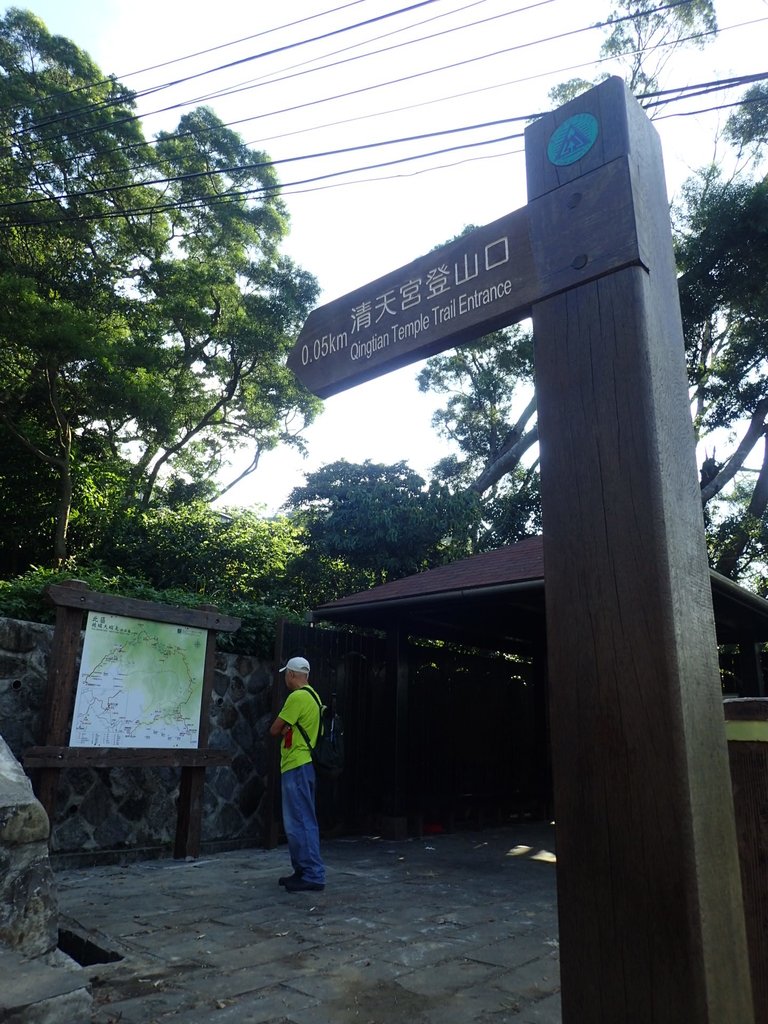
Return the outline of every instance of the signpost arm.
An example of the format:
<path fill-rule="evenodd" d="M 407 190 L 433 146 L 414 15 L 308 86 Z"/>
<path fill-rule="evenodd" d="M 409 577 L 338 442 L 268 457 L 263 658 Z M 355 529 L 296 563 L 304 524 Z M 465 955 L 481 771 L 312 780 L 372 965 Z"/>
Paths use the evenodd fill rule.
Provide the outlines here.
<path fill-rule="evenodd" d="M 536 258 L 584 269 L 585 281 L 533 305 L 541 465 L 550 692 L 564 1024 L 721 1024 L 753 1021 L 740 880 L 711 598 L 684 361 L 683 342 L 661 154 L 655 130 L 619 79 L 610 79 L 527 129 L 529 207 L 544 197 L 549 216 L 531 219 Z M 594 169 L 615 161 L 626 162 L 638 247 L 637 263 L 589 281 L 590 249 L 565 249 Z"/>

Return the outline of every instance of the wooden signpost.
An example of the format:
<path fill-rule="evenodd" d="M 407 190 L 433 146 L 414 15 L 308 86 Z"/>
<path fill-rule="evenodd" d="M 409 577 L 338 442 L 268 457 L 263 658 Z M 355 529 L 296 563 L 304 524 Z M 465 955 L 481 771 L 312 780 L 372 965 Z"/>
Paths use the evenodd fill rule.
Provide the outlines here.
<path fill-rule="evenodd" d="M 556 818 L 563 1024 L 751 1024 L 753 1017 L 741 889 L 712 607 L 663 166 L 657 134 L 620 79 L 612 78 L 531 125 L 526 132 L 528 206 L 311 314 L 289 362 L 308 387 L 322 397 L 531 315 L 534 327 L 543 511 L 554 799 Z"/>
<path fill-rule="evenodd" d="M 57 786 L 60 769 L 79 767 L 176 767 L 181 769 L 174 854 L 177 859 L 199 856 L 205 767 L 230 764 L 232 758 L 227 751 L 208 749 L 209 710 L 215 667 L 215 631 L 233 631 L 239 628 L 240 620 L 211 609 L 189 609 L 94 592 L 78 581 L 48 587 L 48 595 L 57 607 L 53 646 L 50 659 L 44 727 L 45 745 L 28 749 L 22 759 L 25 767 L 37 771 L 34 783 L 37 796 L 53 824 Z M 105 743 L 91 746 L 69 745 L 77 678 L 77 662 L 80 651 L 84 611 L 203 630 L 205 639 L 201 695 L 194 747 L 109 746 Z M 114 646 L 120 646 L 117 633 Z"/>

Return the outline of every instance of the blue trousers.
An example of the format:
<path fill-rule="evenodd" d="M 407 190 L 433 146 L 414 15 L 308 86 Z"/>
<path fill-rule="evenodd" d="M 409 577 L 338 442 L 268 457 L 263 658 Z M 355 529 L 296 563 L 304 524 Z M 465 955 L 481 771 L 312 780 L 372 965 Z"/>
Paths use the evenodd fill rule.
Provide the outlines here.
<path fill-rule="evenodd" d="M 319 831 L 315 807 L 315 774 L 313 765 L 308 763 L 281 773 L 281 784 L 283 824 L 287 839 L 291 861 L 294 871 L 301 875 L 304 880 L 312 883 L 325 884 L 325 869 L 320 853 Z"/>

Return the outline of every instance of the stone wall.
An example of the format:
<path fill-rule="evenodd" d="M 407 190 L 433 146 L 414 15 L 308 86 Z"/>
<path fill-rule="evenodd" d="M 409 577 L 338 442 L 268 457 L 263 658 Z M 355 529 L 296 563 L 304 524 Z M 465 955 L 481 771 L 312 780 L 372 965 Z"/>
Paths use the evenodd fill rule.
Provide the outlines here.
<path fill-rule="evenodd" d="M 205 850 L 261 845 L 264 835 L 264 799 L 270 747 L 268 734 L 274 666 L 253 657 L 218 654 L 210 712 L 210 747 L 229 750 L 233 757 L 233 766 L 207 769 L 201 839 Z M 154 768 L 76 769 L 62 769 L 51 832 L 51 854 L 70 863 L 95 862 L 128 855 L 147 856 L 165 855 L 172 844 L 175 831 L 179 770 Z M 19 761 L 27 748 L 45 743 L 42 720 L 54 628 L 0 617 L 0 734 Z"/>

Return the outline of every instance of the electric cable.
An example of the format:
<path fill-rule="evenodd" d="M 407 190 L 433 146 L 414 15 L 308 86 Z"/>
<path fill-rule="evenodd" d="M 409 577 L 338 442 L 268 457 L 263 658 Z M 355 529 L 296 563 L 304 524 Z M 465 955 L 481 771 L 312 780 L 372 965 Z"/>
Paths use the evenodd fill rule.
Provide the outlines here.
<path fill-rule="evenodd" d="M 399 142 L 410 142 L 420 139 L 459 132 L 515 120 L 525 120 L 539 115 L 527 115 L 519 118 L 502 119 L 496 122 L 489 122 L 436 132 L 373 143 L 368 143 L 360 146 L 314 153 L 275 161 L 266 161 L 253 165 L 246 165 L 217 169 L 216 173 L 236 173 L 262 166 L 317 158 L 327 156 L 336 156 L 356 150 L 387 146 Z M 706 94 L 710 92 L 765 79 L 766 75 L 752 75 L 723 80 L 719 82 L 701 83 L 696 86 L 661 91 L 639 98 L 648 108 Z M 115 190 L 115 186 L 111 188 L 105 187 L 99 190 L 85 190 L 80 193 L 69 193 L 59 196 L 38 198 L 0 205 L 7 208 L 62 199 L 70 200 L 103 194 Z M 190 175 L 181 175 L 170 178 L 161 178 L 135 182 L 129 186 L 120 186 L 126 190 L 149 185 L 168 184 L 188 179 Z M 423 159 L 430 155 L 437 155 L 463 147 L 451 147 L 451 150 L 438 150 L 429 155 L 424 153 L 403 159 Z M 301 185 L 313 180 L 322 180 L 328 176 L 324 175 L 314 179 L 305 179 L 299 182 L 284 184 L 278 187 L 285 190 L 294 184 Z M 491 144 L 500 140 L 491 139 L 469 144 L 473 146 Z M 737 106 L 739 103 L 723 104 L 718 107 L 708 108 L 709 111 Z M 371 165 L 370 169 L 391 165 L 400 161 L 390 161 L 379 164 Z M 367 168 L 358 168 L 333 173 L 343 174 L 364 170 Z M 210 172 L 201 172 L 192 177 L 210 177 Z M 658 10 L 681 4 L 670 4 L 654 9 Z M 664 116 L 681 116 L 673 113 Z M 586 62 L 593 65 L 599 62 Z M 688 117 L 691 112 L 685 112 Z M 662 96 L 669 97 L 662 100 Z"/>
<path fill-rule="evenodd" d="M 385 52 L 391 48 L 385 48 L 341 61 L 264 81 L 233 87 L 229 89 L 186 99 L 154 110 L 128 115 L 106 124 L 92 126 L 80 132 L 67 133 L 67 138 L 71 139 L 107 128 L 114 128 L 119 124 L 139 120 L 216 98 L 234 95 L 270 84 L 277 84 L 307 74 L 338 67 L 353 60 L 359 60 Z M 324 102 L 357 94 L 387 85 L 398 84 L 441 71 L 454 70 L 459 67 L 492 57 L 502 56 L 514 51 L 567 38 L 571 36 L 632 20 L 636 15 L 627 15 L 561 33 L 509 47 L 463 61 L 459 61 L 433 69 L 395 79 L 359 90 L 355 90 L 324 98 L 314 102 Z M 659 13 L 690 4 L 693 0 L 670 0 L 644 13 L 649 14 Z M 553 0 L 537 0 L 537 2 L 507 13 L 517 13 Z M 276 113 L 288 112 L 295 108 L 284 108 Z M 424 37 L 420 41 L 431 41 L 432 37 Z M 56 123 L 53 118 L 42 125 Z M 30 131 L 37 126 L 28 126 L 24 131 Z M 151 90 L 157 91 L 165 86 Z M 63 116 L 71 116 L 71 112 Z"/>
<path fill-rule="evenodd" d="M 586 67 L 597 65 L 615 60 L 615 56 L 610 56 L 544 72 L 514 80 L 460 93 L 398 108 L 361 115 L 322 125 L 299 129 L 293 132 L 268 137 L 245 143 L 246 146 L 262 145 L 263 142 L 318 130 L 324 127 L 330 127 L 414 109 L 423 106 L 441 103 L 516 84 L 520 84 L 544 77 L 559 75 Z M 628 53 L 622 56 L 635 56 L 663 48 L 671 48 L 684 42 L 699 41 L 709 35 L 717 34 L 718 30 L 709 30 L 669 42 L 663 42 Z M 121 152 L 135 152 L 141 148 L 155 146 L 161 140 L 153 139 L 113 148 L 102 153 L 104 155 Z M 279 110 L 238 119 L 225 123 L 223 127 L 231 127 L 274 116 L 286 110 Z M 166 142 L 201 134 L 200 131 L 184 131 L 163 135 L 162 141 Z M 750 21 L 727 26 L 719 30 L 720 34 L 739 28 L 751 27 L 768 19 L 754 19 Z M 302 109 L 304 104 L 289 109 Z M 37 167 L 46 166 L 45 161 Z M 78 180 L 76 176 L 70 180 Z M 147 163 L 145 167 L 152 166 Z"/>
<path fill-rule="evenodd" d="M 539 112 L 512 117 L 375 142 L 361 144 L 286 158 L 261 160 L 248 164 L 241 164 L 143 180 L 122 185 L 106 185 L 98 188 L 56 195 L 36 196 L 21 200 L 0 203 L 0 209 L 14 209 L 63 200 L 70 202 L 128 191 L 141 187 L 176 184 L 201 179 L 211 180 L 218 176 L 257 171 L 264 168 L 303 161 L 338 156 L 370 149 L 418 141 L 522 121 L 530 121 L 540 116 Z M 737 87 L 766 80 L 768 73 L 760 73 L 657 91 L 638 96 L 638 101 L 649 107 Z M 669 97 L 663 100 L 657 97 Z"/>
<path fill-rule="evenodd" d="M 350 26 L 346 26 L 315 37 L 288 44 L 245 57 L 168 82 L 135 93 L 133 99 L 143 97 L 192 80 L 269 56 L 328 38 L 376 22 L 437 2 L 437 0 L 418 0 L 414 4 L 367 20 Z M 78 113 L 89 112 L 113 105 L 120 101 L 104 101 L 86 106 L 56 117 L 25 127 L 23 131 L 37 130 L 65 117 L 70 117 Z"/>

